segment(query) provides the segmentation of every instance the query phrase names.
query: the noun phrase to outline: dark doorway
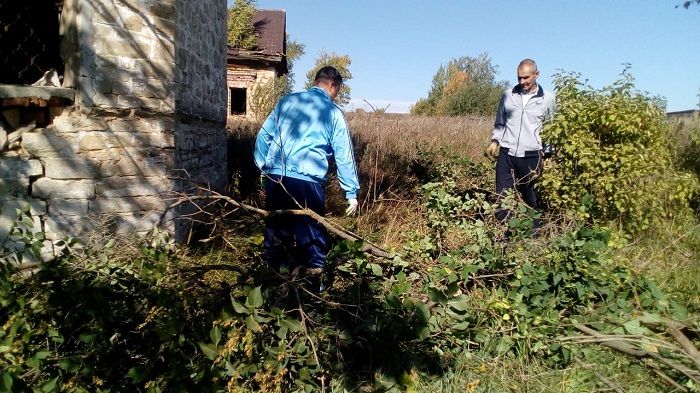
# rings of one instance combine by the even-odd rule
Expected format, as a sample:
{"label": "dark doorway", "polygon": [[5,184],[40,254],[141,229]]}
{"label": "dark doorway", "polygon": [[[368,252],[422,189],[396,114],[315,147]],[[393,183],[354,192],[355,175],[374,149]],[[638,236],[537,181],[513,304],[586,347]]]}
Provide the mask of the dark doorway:
{"label": "dark doorway", "polygon": [[242,115],[246,114],[246,106],[247,88],[230,88],[230,113],[234,115]]}

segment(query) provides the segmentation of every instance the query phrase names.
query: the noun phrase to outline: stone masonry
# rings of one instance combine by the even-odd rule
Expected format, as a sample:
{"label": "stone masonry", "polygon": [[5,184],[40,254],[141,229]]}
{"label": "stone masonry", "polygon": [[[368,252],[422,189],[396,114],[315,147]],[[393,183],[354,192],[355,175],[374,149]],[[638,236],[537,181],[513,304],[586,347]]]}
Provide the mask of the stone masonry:
{"label": "stone masonry", "polygon": [[[196,186],[221,190],[226,187],[226,1],[220,0],[65,0],[61,21],[62,55],[67,65],[61,88],[35,88],[0,85],[0,110],[11,125],[10,129],[0,128],[0,246],[7,236],[17,209],[29,205],[37,228],[47,234],[47,246],[66,235],[84,236],[95,230],[109,229],[119,232],[142,233],[157,225],[172,231],[180,239],[186,239],[189,228],[188,221],[176,219],[194,210],[186,208],[168,209],[177,193],[194,192]],[[39,119],[24,125],[31,116]],[[48,109],[36,112],[37,107]]]}

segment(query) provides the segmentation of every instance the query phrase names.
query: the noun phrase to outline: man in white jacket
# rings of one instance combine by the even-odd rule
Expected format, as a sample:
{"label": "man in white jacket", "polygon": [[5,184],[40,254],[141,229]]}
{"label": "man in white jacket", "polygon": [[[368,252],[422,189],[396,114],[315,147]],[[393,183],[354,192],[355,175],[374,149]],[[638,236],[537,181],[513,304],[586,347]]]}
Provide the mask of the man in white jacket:
{"label": "man in white jacket", "polygon": [[[536,63],[530,59],[523,59],[517,69],[518,85],[502,93],[497,112],[491,142],[486,151],[491,157],[497,157],[496,172],[496,186],[499,197],[507,190],[514,188],[519,192],[526,204],[536,210],[540,208],[535,190],[535,181],[540,172],[543,155],[543,145],[540,137],[540,133],[545,123],[553,118],[556,108],[556,97],[552,92],[546,91],[536,83],[539,75]],[[508,215],[508,211],[500,211],[497,215],[500,221],[505,221]],[[535,228],[539,228],[539,220],[535,220]]]}

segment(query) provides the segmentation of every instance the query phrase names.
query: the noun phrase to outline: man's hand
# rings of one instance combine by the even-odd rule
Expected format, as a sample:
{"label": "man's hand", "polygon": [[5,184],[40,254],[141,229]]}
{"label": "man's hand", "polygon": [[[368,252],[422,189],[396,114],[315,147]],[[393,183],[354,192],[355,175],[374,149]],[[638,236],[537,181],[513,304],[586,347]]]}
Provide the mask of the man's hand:
{"label": "man's hand", "polygon": [[498,156],[499,149],[499,145],[498,143],[494,141],[489,145],[485,151],[486,155],[494,158]]}
{"label": "man's hand", "polygon": [[349,206],[348,207],[345,212],[346,216],[350,216],[355,214],[358,208],[358,203],[357,199],[352,198],[354,199],[348,199]]}

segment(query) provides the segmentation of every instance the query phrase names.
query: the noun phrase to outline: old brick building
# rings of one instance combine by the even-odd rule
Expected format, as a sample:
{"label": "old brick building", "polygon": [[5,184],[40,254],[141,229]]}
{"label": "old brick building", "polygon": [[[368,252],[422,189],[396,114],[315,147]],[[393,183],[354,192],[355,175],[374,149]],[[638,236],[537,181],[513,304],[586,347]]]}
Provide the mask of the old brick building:
{"label": "old brick building", "polygon": [[[0,46],[4,50],[0,96],[0,243],[5,242],[17,207],[30,205],[36,229],[46,233],[45,249],[49,253],[54,241],[66,235],[79,236],[97,228],[140,234],[155,225],[170,229],[181,239],[187,236],[188,221],[176,219],[188,210],[170,208],[174,194],[192,191],[193,184],[219,189],[226,187],[226,43],[226,2],[222,0],[65,0],[56,2],[3,2],[0,8],[3,25],[13,27],[0,32]],[[40,20],[55,20],[54,26],[41,30],[57,47],[39,64],[31,63],[44,48],[31,46],[29,36]],[[51,68],[56,70],[53,80],[60,80],[60,86],[29,86],[30,81]],[[28,63],[11,71],[12,61]],[[32,74],[18,72],[32,66]],[[8,11],[8,3],[19,9]]]}
{"label": "old brick building", "polygon": [[286,13],[282,10],[257,10],[252,21],[257,38],[257,50],[246,50],[228,47],[227,68],[228,117],[234,119],[258,120],[259,115],[254,104],[251,100],[254,91],[260,88],[269,90],[274,79],[287,73],[286,46]]}

